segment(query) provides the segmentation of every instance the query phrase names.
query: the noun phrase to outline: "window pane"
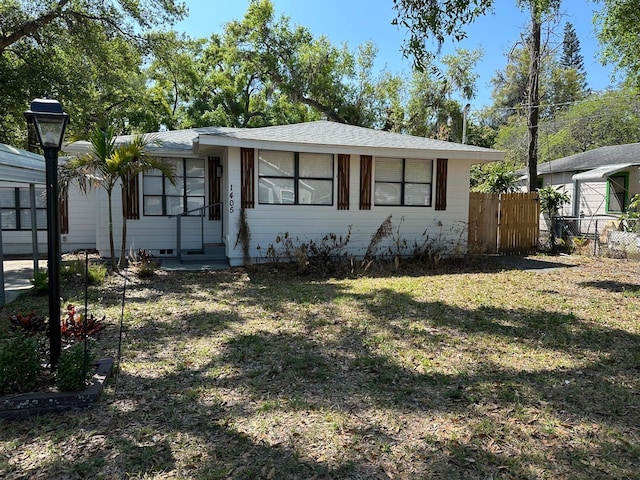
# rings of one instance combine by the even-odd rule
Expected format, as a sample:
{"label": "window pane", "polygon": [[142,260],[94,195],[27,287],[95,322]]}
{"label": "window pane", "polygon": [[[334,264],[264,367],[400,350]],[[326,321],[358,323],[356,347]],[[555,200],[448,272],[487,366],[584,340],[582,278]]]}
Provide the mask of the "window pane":
{"label": "window pane", "polygon": [[150,177],[145,175],[143,179],[143,193],[146,195],[162,195],[163,192],[162,187],[162,177]]}
{"label": "window pane", "polygon": [[27,209],[20,209],[20,228],[23,229],[31,229],[31,211]]}
{"label": "window pane", "polygon": [[166,215],[175,215],[184,212],[184,205],[182,196],[171,196],[173,197],[166,196]]}
{"label": "window pane", "polygon": [[42,229],[46,229],[47,227],[47,211],[42,209],[38,209],[37,211],[36,209],[36,216],[37,228]]}
{"label": "window pane", "polygon": [[45,208],[47,207],[46,202],[46,196],[45,189],[43,188],[36,188],[35,191],[36,204],[36,208]]}
{"label": "window pane", "polygon": [[430,184],[416,184],[407,183],[405,186],[405,205],[429,206],[430,202]]}
{"label": "window pane", "polygon": [[394,182],[403,182],[402,171],[402,159],[378,158],[375,164],[375,181]]}
{"label": "window pane", "polygon": [[299,177],[325,178],[333,178],[333,156],[326,154],[299,154]]}
{"label": "window pane", "polygon": [[204,178],[186,178],[187,190],[187,196],[204,196]]}
{"label": "window pane", "polygon": [[625,184],[626,176],[610,176],[609,179],[609,200],[608,211],[618,212],[622,212],[624,207],[625,189]]}
{"label": "window pane", "polygon": [[259,151],[259,176],[273,176],[290,177],[294,176],[294,154],[291,152],[265,151]]}
{"label": "window pane", "polygon": [[1,212],[1,225],[3,229],[17,229],[16,216],[16,210],[4,210],[4,208]]}
{"label": "window pane", "polygon": [[29,188],[19,188],[19,206],[22,208],[30,208],[30,195]]}
{"label": "window pane", "polygon": [[[204,207],[205,203],[204,202],[204,197],[187,197],[187,211],[191,211],[200,207]],[[202,216],[202,210],[197,210],[192,212],[188,215],[197,216]]]}
{"label": "window pane", "polygon": [[429,183],[432,179],[432,160],[423,160],[407,159],[405,166],[405,181]]}
{"label": "window pane", "polygon": [[15,207],[15,188],[0,188],[0,206],[5,208],[10,207]]}
{"label": "window pane", "polygon": [[162,206],[162,196],[145,196],[143,200],[144,215],[147,215],[151,216],[156,215],[163,215]]}
{"label": "window pane", "polygon": [[263,178],[259,178],[259,203],[274,204],[294,204],[294,181],[289,179]]}
{"label": "window pane", "polygon": [[184,177],[176,177],[176,184],[172,185],[170,181],[165,178],[165,195],[184,195]]}
{"label": "window pane", "polygon": [[298,204],[309,204],[332,205],[332,180],[304,180],[299,180],[298,187],[299,185],[299,197]]}
{"label": "window pane", "polygon": [[189,177],[200,177],[204,178],[204,160],[200,159],[186,159],[186,171],[185,175]]}
{"label": "window pane", "polygon": [[401,185],[396,183],[392,183],[376,182],[375,187],[375,205],[401,205]]}
{"label": "window pane", "polygon": [[[163,158],[162,161],[167,164],[171,165],[173,168],[174,174],[177,176],[183,176],[184,174],[184,166],[183,159],[177,159]],[[158,171],[159,174],[162,175],[162,173]]]}

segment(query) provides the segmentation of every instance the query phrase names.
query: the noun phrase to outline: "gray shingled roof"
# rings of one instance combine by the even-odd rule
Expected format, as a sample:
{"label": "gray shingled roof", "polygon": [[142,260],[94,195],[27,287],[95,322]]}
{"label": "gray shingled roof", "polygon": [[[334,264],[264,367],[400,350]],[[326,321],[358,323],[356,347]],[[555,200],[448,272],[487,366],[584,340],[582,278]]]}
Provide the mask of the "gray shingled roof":
{"label": "gray shingled roof", "polygon": [[[198,139],[199,135],[207,135],[236,130],[238,129],[223,127],[202,127],[198,128],[157,132],[145,134],[146,139],[152,142],[157,140],[157,145],[153,144],[148,145],[149,150],[192,151],[194,141]],[[85,152],[90,148],[90,143],[84,140],[75,142],[65,146],[63,150],[70,153]],[[131,141],[135,135],[123,135],[117,137],[117,143],[122,143]]]}
{"label": "gray shingled roof", "polygon": [[[377,130],[327,121],[317,121],[297,124],[252,128],[209,127],[151,133],[146,138],[159,140],[159,146],[150,146],[150,150],[181,151],[191,151],[195,142],[224,146],[241,145],[251,146],[252,143],[269,143],[316,146],[380,148],[408,150],[427,150],[445,152],[464,152],[488,156],[490,160],[501,160],[503,155],[500,151],[475,146]],[[74,153],[88,150],[89,144],[84,140],[65,146],[65,152]],[[134,136],[129,135],[118,137],[117,142],[130,141]]]}
{"label": "gray shingled roof", "polygon": [[483,152],[499,152],[494,150],[451,142],[395,133],[322,120],[313,122],[248,129],[236,129],[224,132],[217,132],[211,136],[222,138],[231,138],[240,140],[334,146],[388,148],[424,150]]}
{"label": "gray shingled roof", "polygon": [[[539,175],[563,172],[578,172],[591,170],[603,166],[619,164],[625,164],[640,165],[640,143],[627,144],[602,147],[544,163],[538,165],[537,170]],[[521,169],[516,172],[525,175],[529,172],[525,169]]]}

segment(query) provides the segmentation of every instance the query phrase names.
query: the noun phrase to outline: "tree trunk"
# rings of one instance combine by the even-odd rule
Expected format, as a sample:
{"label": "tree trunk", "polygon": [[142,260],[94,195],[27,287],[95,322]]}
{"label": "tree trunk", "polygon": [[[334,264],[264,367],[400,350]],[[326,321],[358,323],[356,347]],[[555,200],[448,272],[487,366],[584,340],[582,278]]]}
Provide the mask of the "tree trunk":
{"label": "tree trunk", "polygon": [[128,184],[128,179],[122,179],[122,230],[121,249],[120,256],[118,264],[118,268],[121,269],[126,266],[126,249],[127,227],[127,214],[129,209],[128,202],[128,193],[126,187]]}
{"label": "tree trunk", "polygon": [[529,190],[531,193],[537,189],[537,173],[538,151],[537,143],[538,137],[539,109],[539,75],[541,59],[541,19],[536,7],[532,5],[532,20],[531,35],[529,44],[531,57],[530,62],[528,93],[528,156],[527,160],[528,164]]}
{"label": "tree trunk", "polygon": [[108,189],[107,193],[108,197],[108,225],[109,235],[110,249],[111,263],[111,267],[113,271],[117,271],[117,267],[116,260],[114,243],[113,226],[112,203],[112,191]]}

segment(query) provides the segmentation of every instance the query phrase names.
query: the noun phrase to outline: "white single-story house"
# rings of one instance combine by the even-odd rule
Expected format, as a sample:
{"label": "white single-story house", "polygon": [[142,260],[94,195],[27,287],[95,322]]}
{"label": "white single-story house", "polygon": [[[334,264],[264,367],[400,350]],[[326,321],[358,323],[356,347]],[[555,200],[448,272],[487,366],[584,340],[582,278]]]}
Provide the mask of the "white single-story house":
{"label": "white single-story house", "polygon": [[[158,171],[142,173],[124,189],[130,207],[127,216],[127,251],[143,249],[158,257],[181,257],[216,245],[231,266],[242,265],[244,260],[242,244],[238,239],[241,209],[250,233],[249,255],[254,263],[264,259],[269,246],[277,247],[277,239],[286,236],[296,242],[320,241],[326,234],[345,235],[351,231],[347,252],[362,257],[378,229],[390,214],[396,235],[409,242],[422,241],[427,237],[447,244],[449,251],[466,250],[470,169],[472,164],[503,160],[503,153],[495,150],[323,121],[248,129],[211,127],[147,134],[159,144],[148,146],[149,153],[174,165],[178,182],[174,186]],[[103,257],[109,257],[107,202],[104,190],[94,191],[88,198],[72,188],[69,193],[68,227],[62,235],[62,249],[67,252],[69,246],[84,246],[91,230],[93,245]],[[122,219],[122,197],[116,189],[113,196],[114,237],[119,250]],[[87,141],[78,141],[64,147],[65,155],[85,154],[91,149]],[[132,136],[121,136],[116,142],[130,141]]]}
{"label": "white single-story house", "polygon": [[[571,201],[559,212],[559,216],[577,218],[580,223],[580,233],[593,233],[597,223],[600,233],[607,224],[618,220],[621,214],[625,212],[633,196],[640,193],[640,143],[632,143],[598,148],[541,164],[537,166],[539,187],[552,186],[566,192]],[[527,169],[517,171],[526,179]]]}

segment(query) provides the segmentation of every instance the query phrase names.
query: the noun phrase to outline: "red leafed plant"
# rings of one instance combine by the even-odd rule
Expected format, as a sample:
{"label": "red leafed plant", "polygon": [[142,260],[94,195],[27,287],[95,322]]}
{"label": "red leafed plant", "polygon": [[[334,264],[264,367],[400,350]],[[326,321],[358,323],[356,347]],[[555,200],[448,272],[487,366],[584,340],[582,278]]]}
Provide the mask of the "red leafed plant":
{"label": "red leafed plant", "polygon": [[22,330],[28,334],[45,331],[47,327],[47,321],[45,317],[41,316],[36,316],[35,312],[31,312],[27,315],[19,314],[14,314],[9,317],[9,320],[13,328]]}
{"label": "red leafed plant", "polygon": [[61,319],[61,335],[69,339],[76,340],[83,340],[86,336],[90,338],[105,328],[104,322],[105,318],[103,315],[102,319],[98,319],[92,314],[87,317],[85,314],[76,311],[76,307],[72,304],[67,305],[67,316]]}

